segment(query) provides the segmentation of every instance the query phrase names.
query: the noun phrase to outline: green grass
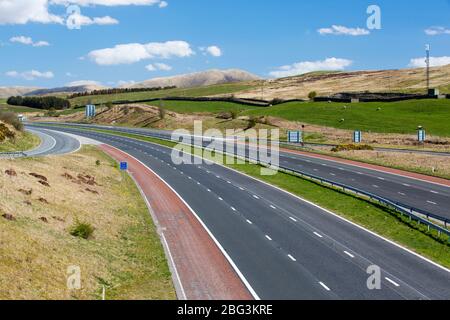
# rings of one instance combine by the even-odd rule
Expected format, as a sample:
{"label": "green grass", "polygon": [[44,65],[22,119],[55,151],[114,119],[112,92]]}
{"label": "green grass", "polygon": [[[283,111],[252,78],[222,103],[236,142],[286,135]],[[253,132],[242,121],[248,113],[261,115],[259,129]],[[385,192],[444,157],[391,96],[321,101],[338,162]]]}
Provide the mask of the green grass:
{"label": "green grass", "polygon": [[40,139],[36,136],[28,132],[22,132],[16,139],[14,142],[8,141],[4,142],[0,142],[0,152],[11,152],[26,151],[31,150],[37,147],[40,143]]}
{"label": "green grass", "polygon": [[[340,191],[320,185],[314,182],[281,172],[273,176],[260,176],[260,166],[252,164],[243,165],[226,165],[229,167],[246,174],[274,185],[330,210],[341,216],[400,244],[446,267],[450,267],[450,244],[445,236],[439,237],[435,231],[428,232],[424,226],[418,226],[415,222],[411,222],[405,217],[394,211],[379,205]],[[114,133],[103,130],[89,130],[126,137],[158,144],[174,148],[175,143],[167,141],[130,134]]]}
{"label": "green grass", "polygon": [[[259,107],[247,106],[235,103],[227,102],[207,102],[185,101],[162,101],[161,104],[163,107],[171,111],[185,114],[194,113],[212,113],[217,114],[217,113],[233,111],[240,112],[248,110],[252,110]],[[149,103],[149,105],[158,106],[160,105],[158,101],[153,103]]]}
{"label": "green grass", "polygon": [[0,101],[0,112],[5,112],[24,113],[37,112],[41,112],[44,110],[20,106],[13,106],[5,104],[2,104]]}
{"label": "green grass", "polygon": [[230,94],[249,89],[254,88],[254,85],[245,82],[243,83],[234,83],[193,88],[185,89],[172,89],[156,91],[125,93],[106,95],[88,96],[75,98],[70,100],[72,106],[84,106],[90,101],[95,104],[103,104],[109,102],[128,100],[129,101],[136,101],[157,98],[161,98],[173,96],[199,97],[223,94]]}
{"label": "green grass", "polygon": [[[429,134],[441,136],[450,136],[450,99],[442,100],[414,100],[390,103],[359,103],[353,104],[337,103],[315,102],[298,102],[288,103],[267,108],[263,108],[247,111],[246,114],[251,115],[261,115],[270,116],[317,125],[337,128],[341,129],[358,130],[387,133],[415,134],[416,128],[420,125],[424,126],[427,130]],[[340,123],[341,119],[346,120]],[[347,109],[343,108],[347,105]]]}

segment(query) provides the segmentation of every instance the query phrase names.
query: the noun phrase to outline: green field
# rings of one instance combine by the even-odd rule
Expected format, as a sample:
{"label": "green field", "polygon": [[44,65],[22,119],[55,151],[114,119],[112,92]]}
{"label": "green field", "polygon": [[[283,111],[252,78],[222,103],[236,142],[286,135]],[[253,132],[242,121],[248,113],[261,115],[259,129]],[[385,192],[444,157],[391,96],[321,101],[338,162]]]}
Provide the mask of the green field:
{"label": "green field", "polygon": [[[164,108],[175,112],[187,114],[190,113],[219,113],[223,112],[232,111],[241,112],[256,109],[260,107],[247,106],[235,103],[227,102],[208,102],[186,101],[161,101],[161,106]],[[155,102],[147,104],[155,106],[160,106],[160,102]]]}
{"label": "green field", "polygon": [[209,86],[186,89],[172,89],[156,91],[126,93],[80,97],[72,99],[70,100],[72,107],[83,106],[91,102],[95,104],[100,104],[117,101],[136,101],[157,98],[161,98],[173,96],[182,97],[184,96],[189,97],[199,97],[223,94],[230,94],[249,89],[254,88],[254,85],[247,83],[232,83],[228,84],[216,85]]}
{"label": "green field", "polygon": [[315,102],[300,102],[288,103],[268,108],[262,108],[245,112],[245,114],[259,116],[270,116],[312,124],[343,129],[369,131],[383,133],[394,133],[409,134],[414,133],[419,125],[424,126],[427,130],[429,134],[443,136],[450,136],[450,99],[442,100],[414,100],[390,103],[359,103],[353,104],[337,103]]}
{"label": "green field", "polygon": [[38,112],[42,112],[42,110],[38,109],[31,108],[27,107],[19,106],[13,106],[5,104],[1,104],[0,102],[0,112],[8,112],[21,113]]}

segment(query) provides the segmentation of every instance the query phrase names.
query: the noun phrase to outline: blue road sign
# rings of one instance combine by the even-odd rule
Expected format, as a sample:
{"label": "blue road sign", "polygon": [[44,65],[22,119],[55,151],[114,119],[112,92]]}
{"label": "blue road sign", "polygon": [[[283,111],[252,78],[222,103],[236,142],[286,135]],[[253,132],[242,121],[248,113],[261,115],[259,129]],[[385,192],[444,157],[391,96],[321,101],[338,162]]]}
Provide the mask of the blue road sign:
{"label": "blue road sign", "polygon": [[361,143],[362,141],[362,132],[360,131],[355,131],[353,137],[354,144],[355,143]]}
{"label": "blue road sign", "polygon": [[121,162],[120,165],[120,170],[125,171],[129,170],[128,169],[128,163],[126,162]]}
{"label": "blue road sign", "polygon": [[288,138],[288,142],[291,143],[302,143],[303,141],[303,132],[299,131],[288,131],[288,135],[287,133]]}
{"label": "blue road sign", "polygon": [[418,133],[418,141],[421,142],[425,142],[426,138],[426,131],[424,130],[419,130]]}
{"label": "blue road sign", "polygon": [[96,106],[94,105],[87,105],[86,108],[86,117],[89,118],[95,117],[96,113]]}

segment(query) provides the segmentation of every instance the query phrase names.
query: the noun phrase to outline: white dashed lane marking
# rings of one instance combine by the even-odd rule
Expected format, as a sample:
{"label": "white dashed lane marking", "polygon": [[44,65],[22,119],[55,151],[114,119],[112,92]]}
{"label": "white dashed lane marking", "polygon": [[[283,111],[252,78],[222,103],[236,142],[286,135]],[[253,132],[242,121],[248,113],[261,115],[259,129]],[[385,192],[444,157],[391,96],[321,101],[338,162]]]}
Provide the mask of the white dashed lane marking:
{"label": "white dashed lane marking", "polygon": [[394,281],[386,277],[385,278],[386,280],[392,284],[397,287],[400,287],[400,285]]}
{"label": "white dashed lane marking", "polygon": [[292,261],[296,262],[297,261],[290,253],[288,256]]}
{"label": "white dashed lane marking", "polygon": [[319,282],[320,285],[327,291],[331,291],[331,289],[322,282]]}
{"label": "white dashed lane marking", "polygon": [[265,234],[265,238],[270,241],[272,241],[272,238],[270,236],[266,235]]}
{"label": "white dashed lane marking", "polygon": [[351,258],[354,258],[355,256],[348,252],[349,251],[344,251],[345,254]]}

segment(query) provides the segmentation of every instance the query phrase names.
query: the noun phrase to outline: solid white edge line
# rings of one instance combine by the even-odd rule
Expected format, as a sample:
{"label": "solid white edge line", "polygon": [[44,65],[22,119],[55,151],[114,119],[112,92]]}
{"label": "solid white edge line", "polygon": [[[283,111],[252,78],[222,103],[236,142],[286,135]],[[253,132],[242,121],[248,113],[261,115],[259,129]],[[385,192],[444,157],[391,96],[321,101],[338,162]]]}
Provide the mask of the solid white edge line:
{"label": "solid white edge line", "polygon": [[168,243],[163,232],[159,221],[147,197],[141,187],[137,182],[134,176],[130,173],[128,174],[134,182],[142,196],[145,202],[159,234],[162,240],[163,247],[169,260],[168,264],[173,276],[174,284],[180,300],[187,300],[187,298],[181,279]]}
{"label": "solid white edge line", "polygon": [[121,150],[111,146],[111,147],[124,153],[134,159],[146,168],[161,180],[183,203],[191,212],[199,222],[211,238],[228,261],[248,290],[255,300],[261,300],[257,293],[253,289],[248,281],[239,269],[232,259],[212,233],[198,215],[189,205],[179,194],[179,193],[172,188],[167,182],[149,167],[141,161],[133,156]]}

